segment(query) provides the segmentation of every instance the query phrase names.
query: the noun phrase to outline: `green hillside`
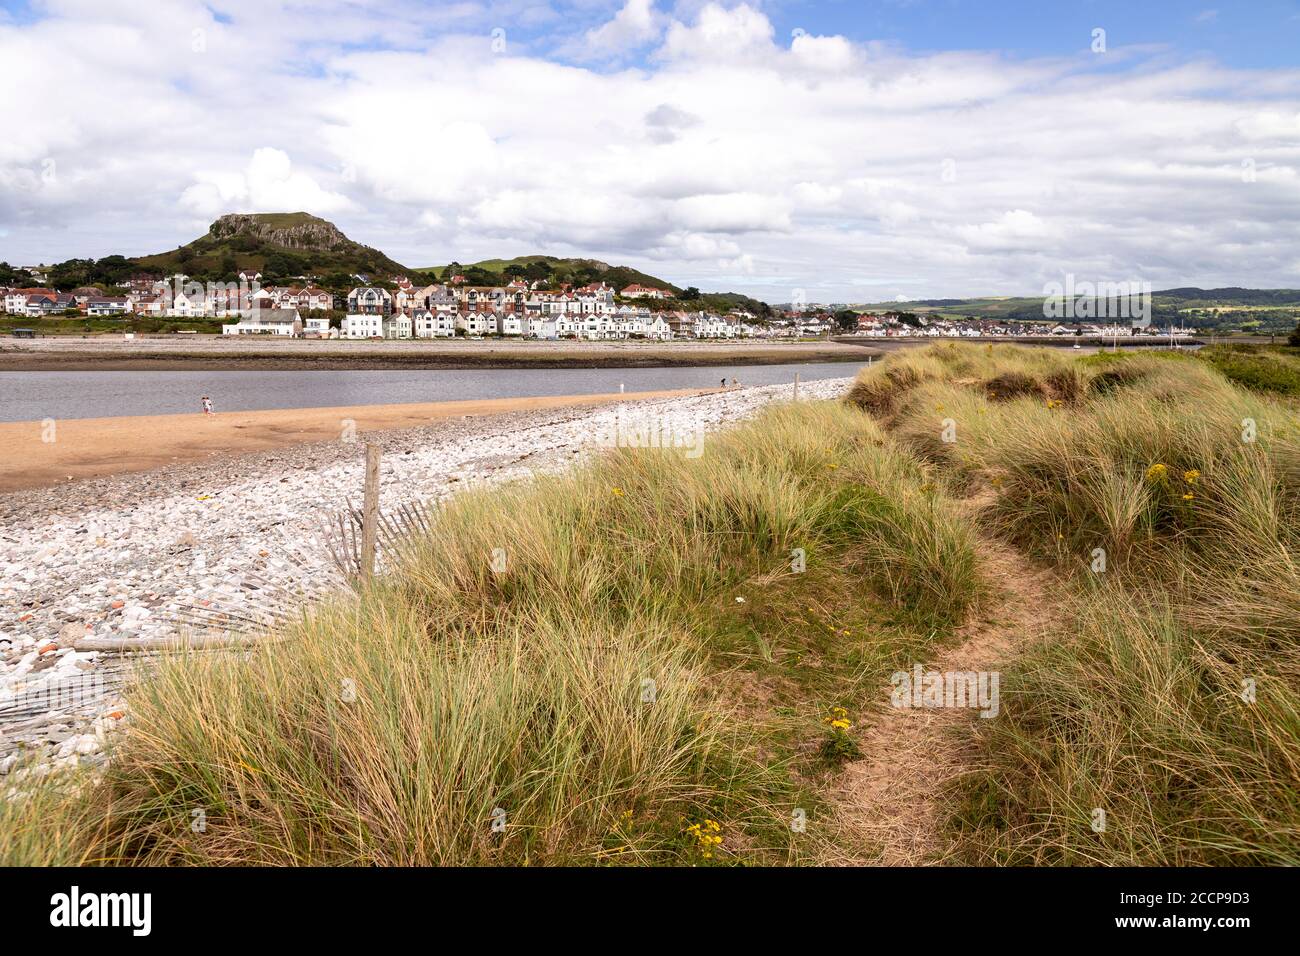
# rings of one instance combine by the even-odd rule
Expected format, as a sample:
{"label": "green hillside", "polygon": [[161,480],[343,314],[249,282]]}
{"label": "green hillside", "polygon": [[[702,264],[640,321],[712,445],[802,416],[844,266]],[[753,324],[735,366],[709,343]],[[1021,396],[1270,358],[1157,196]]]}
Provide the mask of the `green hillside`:
{"label": "green hillside", "polygon": [[443,281],[455,274],[462,274],[470,285],[501,286],[516,278],[531,282],[540,281],[552,288],[565,284],[577,286],[603,281],[618,290],[633,283],[671,291],[675,297],[672,301],[641,300],[642,304],[654,310],[685,308],[724,312],[734,309],[744,309],[758,316],[769,316],[773,310],[767,304],[739,293],[702,293],[693,288],[684,288],[657,277],[626,266],[613,266],[597,259],[552,257],[541,255],[528,255],[507,259],[494,258],[467,264],[456,262],[420,270]]}
{"label": "green hillside", "polygon": [[349,284],[351,274],[360,273],[385,281],[396,275],[408,274],[407,268],[376,249],[351,240],[331,222],[303,212],[283,213],[233,214],[220,217],[210,226],[207,234],[177,249],[132,260],[144,271],[168,273],[182,272],[200,280],[233,280],[239,271],[252,269],[263,273],[267,279],[288,279],[303,275],[314,275],[329,285]]}
{"label": "green hillside", "polygon": [[[307,276],[337,295],[356,285],[353,275],[363,275],[376,284],[392,287],[392,277],[406,276],[416,283],[433,283],[461,273],[471,285],[504,286],[517,277],[550,288],[604,281],[617,290],[635,283],[672,292],[677,298],[663,302],[642,300],[650,309],[681,307],[722,311],[739,308],[763,317],[772,314],[769,305],[737,293],[700,293],[626,266],[614,266],[596,259],[530,255],[507,259],[489,259],[465,265],[454,263],[422,269],[410,269],[376,249],[351,240],[331,222],[304,212],[224,215],[211,224],[206,234],[173,250],[134,258],[113,255],[100,259],[71,259],[50,267],[50,285],[64,290],[88,285],[114,289],[137,271],[162,276],[182,273],[198,281],[235,281],[242,270],[262,272],[263,284],[286,283]],[[0,263],[0,285],[25,279],[6,263]]]}
{"label": "green hillside", "polygon": [[603,281],[616,288],[622,288],[630,284],[641,284],[680,293],[682,289],[662,279],[625,266],[613,266],[600,260],[584,258],[563,258],[540,255],[529,255],[506,259],[494,258],[466,264],[455,262],[422,270],[444,280],[457,273],[464,275],[471,284],[492,285],[503,284],[514,278],[522,278],[529,281],[547,280],[556,285],[564,283],[583,285],[593,282]]}

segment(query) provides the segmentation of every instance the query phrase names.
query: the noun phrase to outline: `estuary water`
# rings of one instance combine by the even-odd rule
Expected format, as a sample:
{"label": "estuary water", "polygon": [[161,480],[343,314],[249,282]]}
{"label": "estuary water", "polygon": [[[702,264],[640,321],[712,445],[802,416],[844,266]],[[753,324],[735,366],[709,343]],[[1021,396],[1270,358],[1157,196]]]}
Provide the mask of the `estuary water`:
{"label": "estuary water", "polygon": [[803,381],[854,376],[865,363],[838,362],[773,365],[591,369],[146,371],[66,371],[0,372],[0,422],[192,413],[201,411],[201,397],[210,396],[216,412],[543,396],[614,393],[623,385],[628,392],[670,389],[717,387],[723,378],[745,385],[792,384],[797,372]]}

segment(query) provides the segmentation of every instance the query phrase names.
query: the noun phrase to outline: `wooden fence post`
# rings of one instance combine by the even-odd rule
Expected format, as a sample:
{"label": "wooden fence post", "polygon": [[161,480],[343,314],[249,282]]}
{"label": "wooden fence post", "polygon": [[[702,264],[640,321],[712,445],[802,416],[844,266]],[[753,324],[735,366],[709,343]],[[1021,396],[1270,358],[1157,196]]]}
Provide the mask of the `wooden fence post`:
{"label": "wooden fence post", "polygon": [[800,373],[796,372],[795,377],[793,391],[794,401],[798,402],[799,397]]}
{"label": "wooden fence post", "polygon": [[362,576],[368,579],[374,575],[375,565],[378,519],[379,479],[381,447],[377,444],[366,443],[366,463],[363,508],[361,567]]}

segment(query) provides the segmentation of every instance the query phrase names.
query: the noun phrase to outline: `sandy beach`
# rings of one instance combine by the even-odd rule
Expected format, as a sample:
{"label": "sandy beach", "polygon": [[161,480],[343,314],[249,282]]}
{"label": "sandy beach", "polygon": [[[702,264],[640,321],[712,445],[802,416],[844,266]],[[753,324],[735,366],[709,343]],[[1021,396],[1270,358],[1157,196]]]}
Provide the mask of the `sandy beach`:
{"label": "sandy beach", "polygon": [[56,421],[50,427],[41,422],[0,423],[0,493],[46,487],[76,480],[160,468],[223,454],[240,454],[288,445],[337,440],[349,429],[353,434],[415,427],[439,420],[639,400],[698,394],[696,390],[683,390],[439,402],[252,411],[222,413],[143,416]]}

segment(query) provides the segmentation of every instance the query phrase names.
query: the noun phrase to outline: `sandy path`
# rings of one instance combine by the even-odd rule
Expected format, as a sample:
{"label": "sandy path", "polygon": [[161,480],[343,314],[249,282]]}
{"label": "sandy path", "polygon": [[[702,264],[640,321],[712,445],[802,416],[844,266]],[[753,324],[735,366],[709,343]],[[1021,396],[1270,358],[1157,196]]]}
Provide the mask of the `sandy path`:
{"label": "sandy path", "polygon": [[[865,758],[847,765],[831,798],[836,807],[844,857],[830,862],[902,866],[936,862],[943,849],[944,808],[941,802],[946,786],[978,765],[971,724],[981,719],[977,710],[966,708],[895,708],[888,705],[891,687],[885,686],[875,718],[865,724],[858,741]],[[957,633],[961,643],[925,664],[926,671],[997,671],[1022,648],[1046,634],[1055,622],[1052,574],[1033,567],[1026,558],[1007,545],[987,539],[981,545],[982,565],[988,577],[1002,592]]]}
{"label": "sandy path", "polygon": [[70,480],[147,470],[221,454],[257,451],[288,445],[338,439],[347,422],[354,422],[357,433],[412,427],[440,419],[702,394],[702,390],[688,389],[615,394],[531,397],[460,401],[231,412],[212,415],[192,414],[61,420],[53,424],[53,442],[42,422],[0,423],[0,493],[56,485]]}

